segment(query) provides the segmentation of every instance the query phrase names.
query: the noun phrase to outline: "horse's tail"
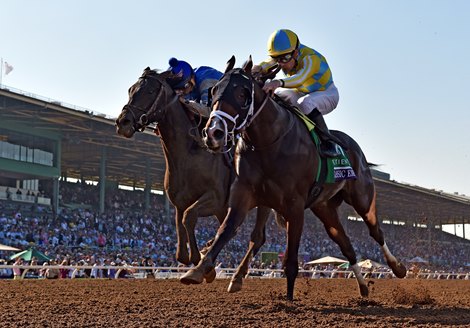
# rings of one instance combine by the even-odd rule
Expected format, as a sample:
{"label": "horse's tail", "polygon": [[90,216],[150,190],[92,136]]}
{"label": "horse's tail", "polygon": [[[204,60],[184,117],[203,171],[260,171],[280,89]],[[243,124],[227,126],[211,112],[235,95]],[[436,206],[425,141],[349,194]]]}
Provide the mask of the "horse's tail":
{"label": "horse's tail", "polygon": [[279,213],[273,209],[274,210],[272,210],[275,216],[275,221],[278,226],[279,227],[285,229],[287,228],[287,224],[285,218]]}

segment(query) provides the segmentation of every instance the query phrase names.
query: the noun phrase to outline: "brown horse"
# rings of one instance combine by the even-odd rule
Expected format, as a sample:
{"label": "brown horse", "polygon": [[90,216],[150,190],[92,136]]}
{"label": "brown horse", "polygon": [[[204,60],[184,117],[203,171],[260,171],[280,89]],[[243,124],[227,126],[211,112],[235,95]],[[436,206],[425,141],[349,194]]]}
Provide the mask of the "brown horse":
{"label": "brown horse", "polygon": [[367,224],[370,234],[381,247],[387,262],[397,277],[404,278],[407,270],[391,253],[386,244],[376,216],[376,197],[374,185],[368,162],[357,143],[347,135],[338,131],[333,132],[343,144],[357,178],[333,183],[324,184],[320,194],[312,196],[311,190],[316,181],[316,174],[320,161],[317,148],[304,124],[297,116],[267,96],[251,75],[252,62],[250,58],[241,69],[233,69],[236,58],[232,57],[229,61],[224,75],[212,90],[213,104],[211,115],[205,129],[205,142],[210,149],[217,153],[237,134],[242,135],[238,140],[235,157],[237,176],[232,186],[229,202],[229,211],[206,255],[197,266],[181,277],[181,283],[202,283],[203,275],[213,268],[215,259],[224,246],[234,235],[250,209],[256,206],[267,206],[279,212],[287,221],[287,244],[283,264],[285,274],[287,278],[287,298],[292,301],[295,281],[298,273],[298,251],[304,220],[304,209],[309,208],[323,223],[329,235],[339,246],[341,251],[351,264],[359,284],[361,295],[368,296],[368,289],[356,261],[356,254],[339,220],[338,208],[343,201],[351,205]]}
{"label": "brown horse", "polygon": [[[173,77],[171,72],[158,73],[147,67],[140,78],[129,88],[129,101],[123,108],[121,113],[116,122],[117,133],[131,139],[136,131],[140,131],[152,123],[157,123],[158,130],[166,162],[166,168],[164,184],[165,191],[176,210],[175,217],[178,243],[176,255],[176,259],[183,264],[197,264],[201,259],[194,232],[198,217],[215,216],[221,224],[227,212],[230,187],[234,177],[234,172],[225,158],[223,154],[211,154],[203,147],[202,140],[194,133],[195,127],[190,117],[194,114],[181,103],[167,81]],[[247,273],[249,261],[258,251],[265,241],[265,225],[270,213],[270,208],[259,207],[257,213],[257,221],[252,235],[249,249],[234,279],[239,279]],[[214,270],[205,277],[213,280],[215,276]],[[233,287],[235,292],[241,287],[241,283]],[[187,245],[189,241],[189,255]]]}

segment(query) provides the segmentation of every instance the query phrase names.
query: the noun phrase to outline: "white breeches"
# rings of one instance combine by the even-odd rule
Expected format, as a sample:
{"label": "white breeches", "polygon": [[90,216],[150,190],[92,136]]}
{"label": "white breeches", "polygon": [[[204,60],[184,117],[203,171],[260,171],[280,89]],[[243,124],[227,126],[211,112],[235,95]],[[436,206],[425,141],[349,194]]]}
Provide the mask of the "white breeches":
{"label": "white breeches", "polygon": [[275,94],[294,106],[297,106],[305,114],[309,114],[313,109],[317,108],[319,112],[323,115],[327,114],[334,110],[337,106],[339,101],[339,94],[336,87],[333,82],[325,91],[319,91],[310,93],[306,93],[300,92],[295,89],[287,88],[278,88],[275,90]]}

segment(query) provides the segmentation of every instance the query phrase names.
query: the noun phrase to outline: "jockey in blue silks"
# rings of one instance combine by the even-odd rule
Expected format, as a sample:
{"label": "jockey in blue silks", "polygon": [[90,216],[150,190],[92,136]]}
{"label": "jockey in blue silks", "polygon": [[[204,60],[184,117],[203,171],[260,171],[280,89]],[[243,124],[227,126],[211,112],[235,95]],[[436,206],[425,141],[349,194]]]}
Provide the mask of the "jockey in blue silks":
{"label": "jockey in blue silks", "polygon": [[169,61],[169,68],[176,77],[170,81],[170,85],[177,94],[181,96],[180,100],[204,117],[209,117],[210,112],[209,91],[217,82],[221,78],[223,74],[219,71],[213,68],[206,66],[201,66],[193,69],[189,63],[177,59],[173,57]]}

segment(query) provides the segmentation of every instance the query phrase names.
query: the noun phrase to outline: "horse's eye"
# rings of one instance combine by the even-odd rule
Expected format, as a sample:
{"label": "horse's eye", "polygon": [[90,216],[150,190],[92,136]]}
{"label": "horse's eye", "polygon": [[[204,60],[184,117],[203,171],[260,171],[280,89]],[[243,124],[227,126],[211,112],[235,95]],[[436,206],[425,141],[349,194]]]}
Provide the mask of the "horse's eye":
{"label": "horse's eye", "polygon": [[248,94],[249,92],[250,91],[245,88],[243,88],[241,94],[240,92],[239,97],[244,103],[249,96]]}

